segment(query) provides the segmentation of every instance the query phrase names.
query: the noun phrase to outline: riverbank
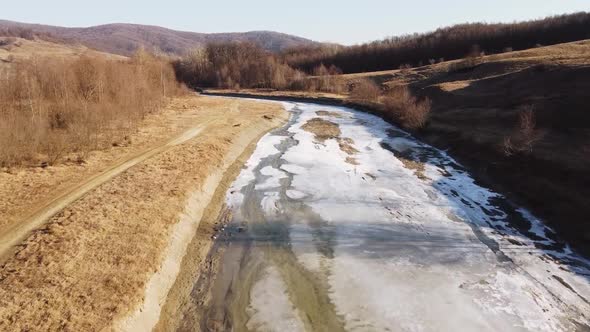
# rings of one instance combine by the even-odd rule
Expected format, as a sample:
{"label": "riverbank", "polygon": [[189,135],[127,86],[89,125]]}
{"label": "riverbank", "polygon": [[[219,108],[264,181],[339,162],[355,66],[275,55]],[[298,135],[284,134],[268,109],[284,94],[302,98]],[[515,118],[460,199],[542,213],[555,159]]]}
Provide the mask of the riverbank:
{"label": "riverbank", "polygon": [[[587,328],[590,290],[586,276],[590,265],[567,246],[552,239],[552,231],[526,210],[509,204],[504,197],[475,183],[468,172],[445,153],[425,144],[374,116],[348,108],[304,103],[285,103],[292,115],[287,125],[264,136],[236,180],[226,192],[228,226],[221,231],[206,275],[193,279],[188,306],[174,313],[180,321],[172,330],[193,331],[198,327],[205,331],[295,330],[330,331],[353,330],[393,330],[570,331]],[[415,159],[423,161],[418,163],[407,162]]]}
{"label": "riverbank", "polygon": [[[587,173],[590,163],[588,148],[590,142],[589,119],[586,111],[586,92],[590,86],[587,74],[590,62],[588,55],[589,40],[483,57],[471,61],[463,60],[447,62],[417,68],[371,73],[364,73],[334,76],[334,80],[345,86],[350,86],[362,79],[369,79],[385,88],[406,84],[417,96],[431,98],[433,108],[425,128],[411,132],[421,140],[446,151],[468,168],[478,182],[505,195],[517,204],[526,207],[553,227],[560,237],[586,256],[590,255],[590,225],[587,221],[590,210],[585,198],[590,195],[590,178]],[[319,103],[327,105],[348,106],[374,114],[391,121],[379,104],[353,101],[344,94],[309,92],[256,90],[212,90],[207,93],[231,96]],[[534,111],[531,147],[520,152],[505,142],[520,135],[519,117],[524,108]]]}
{"label": "riverbank", "polygon": [[[177,100],[161,115],[148,120],[153,127],[146,126],[131,139],[139,145],[143,136],[148,152],[153,143],[177,137],[167,148],[129,168],[81,196],[50,217],[42,226],[26,236],[14,251],[7,252],[0,274],[0,330],[101,330],[105,329],[140,330],[151,329],[158,321],[161,308],[180,268],[182,258],[220,181],[225,177],[231,178],[243,157],[262,134],[284,122],[288,114],[279,105],[240,100],[222,100],[215,98],[191,97]],[[109,169],[114,160],[130,159],[142,149],[123,151],[114,148],[113,155],[99,155],[87,165],[67,165],[39,170],[21,170],[15,173],[2,173],[2,191],[12,198],[2,203],[10,224],[16,224],[39,202],[53,202],[54,198],[70,192],[89,176]],[[204,220],[201,225],[211,227],[210,220]]]}

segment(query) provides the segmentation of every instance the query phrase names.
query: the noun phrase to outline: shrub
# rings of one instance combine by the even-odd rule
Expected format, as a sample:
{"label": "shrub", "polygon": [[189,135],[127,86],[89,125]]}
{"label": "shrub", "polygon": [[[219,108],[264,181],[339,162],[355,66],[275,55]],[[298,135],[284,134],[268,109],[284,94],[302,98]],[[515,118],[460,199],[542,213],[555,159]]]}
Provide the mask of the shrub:
{"label": "shrub", "polygon": [[34,58],[14,63],[0,81],[0,167],[41,164],[57,164],[68,154],[76,154],[73,159],[84,159],[90,151],[107,147],[125,138],[147,114],[160,108],[168,97],[181,92],[169,62],[141,51],[129,60],[119,61],[84,56],[74,60],[51,58]]}
{"label": "shrub", "polygon": [[410,64],[403,64],[399,66],[400,71],[405,74],[409,72],[412,67]]}
{"label": "shrub", "polygon": [[5,37],[0,39],[0,47],[3,47],[11,45],[15,43],[16,42],[16,38],[14,37]]}
{"label": "shrub", "polygon": [[32,29],[20,27],[11,27],[7,28],[0,28],[0,36],[17,37],[29,40],[34,40],[37,35],[40,37],[49,37],[50,35],[46,33],[35,33]]}
{"label": "shrub", "polygon": [[187,56],[174,63],[175,72],[179,80],[194,88],[201,87],[236,88],[268,88],[281,89],[286,88],[293,79],[302,73],[293,69],[281,61],[274,55],[251,43],[242,43],[231,42],[227,43],[210,43],[203,49],[191,51]]}
{"label": "shrub", "polygon": [[378,102],[380,97],[381,91],[380,87],[371,80],[364,78],[353,83],[350,95],[351,99],[358,101],[373,102]]}
{"label": "shrub", "polygon": [[453,62],[448,65],[447,70],[450,73],[463,73],[468,72],[474,69],[478,66],[483,63],[484,59],[480,56],[469,56],[461,60]]}
{"label": "shrub", "polygon": [[321,63],[318,67],[314,68],[313,73],[314,77],[312,81],[313,81],[311,88],[314,89],[310,91],[318,91],[336,93],[342,93],[346,91],[346,83],[336,76],[342,74],[342,71],[338,68],[334,66],[327,67],[322,64]]}
{"label": "shrub", "polygon": [[406,86],[399,86],[388,90],[384,97],[382,98],[386,117],[398,123],[403,127],[409,129],[420,129],[426,125],[431,109],[431,101],[427,98],[420,99],[416,98]]}
{"label": "shrub", "polygon": [[517,154],[528,154],[532,153],[534,144],[542,138],[542,133],[536,129],[536,119],[533,105],[525,105],[518,115],[518,124],[515,128],[510,136],[504,138],[503,145],[504,154],[507,156],[511,156]]}

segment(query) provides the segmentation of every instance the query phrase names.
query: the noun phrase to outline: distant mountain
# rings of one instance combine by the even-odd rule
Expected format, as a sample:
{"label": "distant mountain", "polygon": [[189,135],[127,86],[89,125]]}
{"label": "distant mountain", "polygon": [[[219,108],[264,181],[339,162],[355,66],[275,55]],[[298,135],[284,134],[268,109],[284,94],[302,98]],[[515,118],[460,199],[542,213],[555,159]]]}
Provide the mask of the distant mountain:
{"label": "distant mountain", "polygon": [[75,42],[100,51],[124,55],[131,55],[138,47],[143,47],[149,50],[160,50],[167,53],[181,55],[190,49],[202,46],[209,42],[242,41],[253,42],[270,51],[277,52],[293,47],[318,45],[319,43],[300,37],[271,31],[255,31],[239,33],[201,33],[178,31],[156,26],[129,24],[110,24],[84,28],[71,28],[0,20],[0,32],[9,29],[18,29],[29,30],[36,34],[47,35],[69,42]]}

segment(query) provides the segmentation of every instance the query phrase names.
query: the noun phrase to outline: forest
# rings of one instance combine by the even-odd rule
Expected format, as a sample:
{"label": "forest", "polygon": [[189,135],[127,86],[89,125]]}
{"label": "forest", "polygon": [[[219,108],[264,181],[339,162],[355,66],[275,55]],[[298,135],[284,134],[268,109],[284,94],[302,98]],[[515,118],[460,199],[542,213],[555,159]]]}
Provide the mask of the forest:
{"label": "forest", "polygon": [[472,23],[441,28],[428,33],[406,35],[349,47],[340,47],[332,45],[289,49],[281,54],[281,58],[292,67],[310,74],[321,64],[340,68],[343,73],[355,73],[397,69],[401,67],[415,67],[450,60],[459,59],[475,53],[493,54],[586,39],[590,38],[590,13],[581,13],[548,17],[543,19],[515,23],[503,24]]}

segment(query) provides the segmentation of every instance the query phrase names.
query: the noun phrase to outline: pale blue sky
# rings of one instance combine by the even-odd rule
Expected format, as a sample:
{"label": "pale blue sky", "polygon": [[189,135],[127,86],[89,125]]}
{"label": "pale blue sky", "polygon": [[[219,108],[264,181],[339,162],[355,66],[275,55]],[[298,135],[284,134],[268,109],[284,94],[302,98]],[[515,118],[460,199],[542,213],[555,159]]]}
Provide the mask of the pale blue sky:
{"label": "pale blue sky", "polygon": [[590,0],[403,0],[364,0],[346,1],[324,0],[298,0],[282,1],[260,0],[227,1],[219,0],[200,1],[176,0],[155,1],[145,0],[103,0],[97,1],[63,0],[16,0],[2,6],[0,19],[65,26],[87,26],[119,22],[158,25],[174,29],[201,32],[229,32],[259,30],[271,30],[293,34],[316,40],[352,44],[408,33],[429,31],[439,27],[459,23],[479,21],[492,22],[509,22],[579,11],[590,11]]}

